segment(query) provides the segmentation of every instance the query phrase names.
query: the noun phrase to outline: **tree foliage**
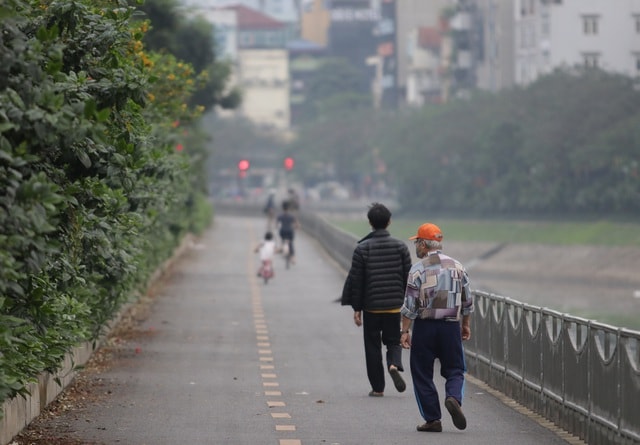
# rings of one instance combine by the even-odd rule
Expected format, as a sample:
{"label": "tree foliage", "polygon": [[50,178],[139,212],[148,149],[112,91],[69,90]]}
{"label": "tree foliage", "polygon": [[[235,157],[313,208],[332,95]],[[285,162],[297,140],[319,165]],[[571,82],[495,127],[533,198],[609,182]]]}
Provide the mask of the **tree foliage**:
{"label": "tree foliage", "polygon": [[[363,153],[361,147],[364,140],[378,148],[388,167],[386,178],[394,183],[401,202],[409,212],[441,211],[480,214],[548,214],[581,215],[589,214],[626,215],[640,213],[640,93],[633,79],[596,70],[567,69],[557,71],[524,88],[516,88],[495,94],[477,92],[472,98],[441,105],[431,105],[418,110],[357,122],[354,117],[338,117],[316,122],[301,132],[293,148],[311,158],[321,153],[328,159],[338,159],[336,151],[341,150],[344,155],[341,167],[357,177],[371,172],[372,164],[351,162]],[[363,139],[373,125],[377,130]]]}
{"label": "tree foliage", "polygon": [[306,185],[311,186],[318,182],[330,180],[336,180],[356,190],[360,187],[362,177],[373,173],[374,167],[374,156],[377,151],[376,128],[383,118],[380,114],[368,109],[364,109],[357,111],[336,113],[302,127],[296,139],[287,149],[290,154],[297,158],[297,175],[303,178]]}
{"label": "tree foliage", "polygon": [[206,126],[213,135],[210,148],[211,152],[210,161],[211,170],[218,169],[235,169],[238,161],[242,159],[248,159],[253,167],[272,168],[280,165],[283,151],[283,142],[272,132],[262,130],[249,121],[241,119],[221,119],[212,114],[207,114],[202,121],[204,126]]}
{"label": "tree foliage", "polygon": [[[619,213],[638,212],[640,187],[637,166],[640,155],[640,142],[636,128],[640,117],[640,95],[634,88],[632,79],[591,70],[579,71],[559,71],[524,89],[517,89],[496,95],[479,95],[468,101],[460,101],[445,107],[425,109],[411,118],[410,128],[404,130],[413,139],[402,145],[402,155],[388,157],[394,169],[406,169],[400,187],[402,196],[412,196],[411,201],[422,200],[421,207],[454,211],[470,210],[485,213],[532,213],[577,214],[602,212]],[[408,190],[421,190],[425,193],[410,195]]]}
{"label": "tree foliage", "polygon": [[188,18],[179,13],[179,4],[177,0],[146,0],[139,8],[145,15],[151,25],[143,40],[148,49],[157,52],[173,54],[176,58],[190,64],[203,81],[199,83],[196,94],[191,95],[190,104],[194,106],[202,106],[206,111],[218,106],[229,109],[238,107],[241,100],[241,95],[238,89],[227,90],[228,83],[231,73],[231,68],[228,63],[220,61],[216,57],[213,36],[213,26],[200,17]]}

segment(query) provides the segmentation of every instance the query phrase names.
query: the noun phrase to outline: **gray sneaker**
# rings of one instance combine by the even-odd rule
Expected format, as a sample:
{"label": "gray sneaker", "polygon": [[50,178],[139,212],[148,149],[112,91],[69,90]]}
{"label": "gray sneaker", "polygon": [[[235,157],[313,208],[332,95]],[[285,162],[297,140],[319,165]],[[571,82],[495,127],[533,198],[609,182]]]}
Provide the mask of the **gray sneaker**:
{"label": "gray sneaker", "polygon": [[398,392],[404,392],[406,388],[406,386],[405,382],[400,374],[399,370],[395,368],[390,368],[389,371],[391,377],[396,388]]}
{"label": "gray sneaker", "polygon": [[433,420],[435,421],[426,422],[423,424],[417,426],[417,431],[424,432],[442,432],[442,428],[441,421],[439,420]]}

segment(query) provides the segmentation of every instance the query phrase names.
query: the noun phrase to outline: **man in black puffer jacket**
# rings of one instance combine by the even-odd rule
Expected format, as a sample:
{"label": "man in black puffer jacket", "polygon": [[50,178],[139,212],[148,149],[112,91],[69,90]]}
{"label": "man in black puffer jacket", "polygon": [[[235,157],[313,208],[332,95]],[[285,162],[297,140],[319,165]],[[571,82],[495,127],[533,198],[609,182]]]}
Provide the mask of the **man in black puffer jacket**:
{"label": "man in black puffer jacket", "polygon": [[342,305],[351,305],[354,311],[354,321],[357,326],[363,326],[364,340],[367,374],[372,389],[369,395],[373,397],[383,397],[385,385],[385,375],[382,357],[382,343],[387,347],[386,358],[387,367],[397,390],[401,392],[406,389],[406,385],[400,373],[404,370],[402,364],[402,348],[400,344],[400,333],[401,322],[400,309],[403,303],[409,271],[412,263],[408,247],[404,241],[391,237],[387,229],[391,218],[391,212],[381,203],[374,203],[370,206],[367,216],[373,230],[366,237],[359,241],[353,253],[351,266],[342,299]]}

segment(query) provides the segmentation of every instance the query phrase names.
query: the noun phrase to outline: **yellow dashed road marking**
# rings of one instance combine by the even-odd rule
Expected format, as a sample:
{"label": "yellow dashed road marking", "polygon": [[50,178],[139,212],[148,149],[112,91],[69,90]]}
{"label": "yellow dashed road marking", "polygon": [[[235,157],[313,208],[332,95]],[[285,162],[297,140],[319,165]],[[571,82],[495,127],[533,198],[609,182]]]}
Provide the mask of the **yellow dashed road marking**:
{"label": "yellow dashed road marking", "polygon": [[303,443],[299,440],[295,439],[282,439],[279,441],[279,445],[300,445]]}
{"label": "yellow dashed road marking", "polygon": [[[262,297],[258,281],[255,276],[254,263],[254,259],[255,253],[252,248],[249,254],[247,267],[251,290],[251,299],[253,311],[253,319],[256,336],[256,340],[258,351],[259,368],[262,370],[274,370],[272,351],[270,340],[268,334],[268,325],[262,304]],[[280,386],[279,382],[272,380],[263,380],[266,379],[276,379],[278,375],[274,372],[269,373],[261,373],[264,388],[276,388]],[[283,425],[278,424],[274,425],[276,431],[296,431],[296,426],[292,424]],[[302,445],[301,440],[295,439],[279,439],[279,445]],[[267,404],[268,408],[282,407],[286,406],[285,402],[281,400],[267,400]],[[291,419],[291,414],[284,412],[275,412],[271,413],[272,419]],[[283,392],[275,390],[265,390],[263,394],[267,397],[281,397]],[[256,244],[251,225],[249,226],[252,244]]]}
{"label": "yellow dashed road marking", "polygon": [[280,396],[282,395],[281,391],[265,391],[265,395],[268,396]]}

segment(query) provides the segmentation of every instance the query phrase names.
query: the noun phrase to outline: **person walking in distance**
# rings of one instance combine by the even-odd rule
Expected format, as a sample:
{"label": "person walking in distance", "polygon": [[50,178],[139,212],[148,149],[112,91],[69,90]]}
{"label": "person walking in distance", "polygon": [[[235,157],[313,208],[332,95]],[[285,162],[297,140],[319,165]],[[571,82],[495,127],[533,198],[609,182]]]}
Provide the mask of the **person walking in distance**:
{"label": "person walking in distance", "polygon": [[388,208],[379,203],[373,203],[369,209],[367,215],[372,231],[358,243],[352,255],[352,261],[342,298],[342,305],[351,305],[354,311],[354,323],[363,327],[363,332],[367,375],[372,389],[368,396],[383,397],[385,387],[385,374],[382,353],[382,344],[386,345],[386,365],[397,391],[402,392],[406,389],[406,385],[400,373],[404,371],[402,363],[402,348],[400,344],[400,309],[403,303],[408,274],[411,267],[411,256],[406,243],[391,236],[387,229],[390,223],[391,213]]}
{"label": "person walking in distance", "polygon": [[267,200],[263,209],[263,213],[267,216],[267,229],[272,230],[276,215],[275,192],[275,190],[270,190],[268,196]]}
{"label": "person walking in distance", "polygon": [[[411,266],[402,309],[402,326],[401,343],[403,348],[410,349],[410,367],[417,404],[425,423],[417,426],[417,431],[442,432],[440,401],[433,379],[435,358],[440,361],[440,373],[445,379],[445,406],[452,418],[455,427],[461,430],[466,428],[467,422],[461,408],[463,399],[466,367],[462,341],[471,339],[470,318],[474,305],[467,272],[460,262],[442,253],[443,233],[436,224],[426,223],[419,227],[416,235],[410,238],[414,240],[416,254],[419,260]],[[409,328],[413,322],[412,333]]]}

